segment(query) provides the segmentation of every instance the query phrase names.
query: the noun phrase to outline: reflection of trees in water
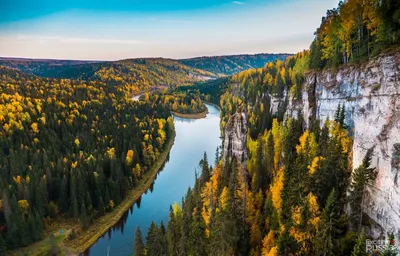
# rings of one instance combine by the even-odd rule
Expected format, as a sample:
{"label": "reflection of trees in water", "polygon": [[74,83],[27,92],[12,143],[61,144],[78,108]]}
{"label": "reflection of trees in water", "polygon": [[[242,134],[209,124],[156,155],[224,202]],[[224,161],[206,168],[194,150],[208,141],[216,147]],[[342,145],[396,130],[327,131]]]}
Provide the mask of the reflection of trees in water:
{"label": "reflection of trees in water", "polygon": [[[141,199],[142,201],[142,196],[140,196],[136,202],[137,208],[140,209]],[[133,213],[133,207],[129,208],[131,209],[131,213]]]}
{"label": "reflection of trees in water", "polygon": [[[124,212],[120,219],[113,227],[109,229],[107,233],[103,235],[100,239],[104,238],[106,239],[108,238],[107,244],[112,245],[112,233],[115,232],[121,231],[122,235],[124,233],[124,229],[129,217],[136,218],[133,216],[134,212],[134,206],[136,205],[139,210],[141,206],[142,201],[144,199],[142,194],[131,207]],[[219,122],[219,110],[215,107],[207,104],[208,110],[209,108],[209,113],[205,119],[207,119],[206,126],[210,122],[214,122],[214,118],[217,125]],[[161,167],[154,180],[147,190],[144,193],[146,196],[148,192],[152,193],[155,188],[154,184],[157,179],[160,172],[164,170],[165,166],[170,160],[170,154],[168,154],[165,162]],[[174,123],[193,123],[197,120],[205,120],[203,119],[187,119],[174,116]],[[125,253],[125,248],[116,248],[111,246],[110,254],[115,255],[113,254],[118,254],[118,250]],[[90,256],[90,248],[83,254],[86,256]],[[129,237],[129,241],[131,241],[132,237]],[[107,252],[105,248],[105,254]],[[142,202],[145,203],[146,201]]]}
{"label": "reflection of trees in water", "polygon": [[197,120],[199,119],[192,119],[184,118],[173,115],[174,120],[175,122],[188,123],[192,123]]}
{"label": "reflection of trees in water", "polygon": [[[140,208],[142,199],[141,195],[132,206],[126,211],[123,214],[119,220],[112,228],[108,230],[107,235],[109,240],[111,239],[112,233],[113,232],[120,231],[123,235],[125,225],[126,225],[128,218],[134,211],[134,206],[136,205],[139,210]],[[162,166],[161,166],[160,170],[156,175],[155,179],[154,180],[150,186],[145,192],[144,194],[146,194],[150,191],[151,194],[154,190],[154,186],[155,182],[161,171],[163,171],[166,163],[168,163],[170,159],[170,154],[168,154],[166,160]],[[106,235],[104,235],[100,238],[102,238]]]}

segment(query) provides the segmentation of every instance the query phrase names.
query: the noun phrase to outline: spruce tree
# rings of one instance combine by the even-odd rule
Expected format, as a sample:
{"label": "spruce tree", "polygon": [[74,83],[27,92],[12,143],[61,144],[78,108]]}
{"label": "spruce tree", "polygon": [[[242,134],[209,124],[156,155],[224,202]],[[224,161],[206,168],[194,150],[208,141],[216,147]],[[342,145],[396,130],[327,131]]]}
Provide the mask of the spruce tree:
{"label": "spruce tree", "polygon": [[207,153],[205,151],[204,154],[203,158],[200,162],[199,165],[200,165],[202,169],[201,178],[200,176],[201,182],[200,184],[201,186],[210,179],[210,171],[208,161]]}
{"label": "spruce tree", "polygon": [[137,227],[135,232],[134,245],[134,256],[140,256],[144,255],[144,244],[141,229],[138,227]]}
{"label": "spruce tree", "polygon": [[263,167],[264,161],[263,153],[264,149],[264,145],[262,136],[260,135],[257,141],[257,147],[256,152],[257,156],[256,159],[257,167],[256,171],[254,193],[256,193],[261,189],[263,189],[264,185],[265,184],[264,179],[267,179],[264,176],[264,165]]}
{"label": "spruce tree", "polygon": [[81,204],[80,213],[80,219],[79,217],[81,225],[85,231],[88,228],[89,224],[87,213],[87,211],[84,203]]}
{"label": "spruce tree", "polygon": [[366,154],[362,162],[361,166],[354,170],[352,178],[353,178],[350,187],[350,195],[349,197],[351,209],[351,214],[350,216],[352,221],[353,227],[357,227],[360,231],[362,223],[363,202],[365,194],[365,188],[367,184],[371,181],[375,180],[377,173],[376,168],[371,168],[371,162],[373,149],[369,149]]}
{"label": "spruce tree", "polygon": [[316,254],[323,256],[329,256],[334,255],[335,240],[334,242],[335,236],[335,225],[337,224],[339,216],[337,207],[335,203],[336,199],[336,193],[334,188],[329,195],[325,206],[321,215],[321,221],[320,221],[317,235],[316,240]]}
{"label": "spruce tree", "polygon": [[360,234],[357,239],[356,243],[352,252],[351,256],[367,256],[366,247],[366,238],[365,231],[363,228]]}

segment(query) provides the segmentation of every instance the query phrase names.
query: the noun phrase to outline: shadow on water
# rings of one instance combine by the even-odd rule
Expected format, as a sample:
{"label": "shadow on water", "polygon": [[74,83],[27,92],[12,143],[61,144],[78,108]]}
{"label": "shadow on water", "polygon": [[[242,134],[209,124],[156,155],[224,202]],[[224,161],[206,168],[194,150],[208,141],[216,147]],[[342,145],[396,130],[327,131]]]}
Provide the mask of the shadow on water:
{"label": "shadow on water", "polygon": [[132,255],[133,251],[133,244],[135,229],[140,226],[144,238],[151,221],[158,223],[162,221],[167,222],[169,214],[170,205],[176,202],[180,203],[189,186],[193,186],[194,182],[194,171],[206,150],[210,164],[214,164],[215,149],[221,145],[219,122],[219,110],[213,106],[206,104],[209,110],[207,117],[202,119],[190,119],[174,117],[176,136],[174,145],[168,155],[167,160],[162,167],[150,187],[122,216],[119,221],[100,238],[86,251],[82,255],[88,256],[91,255],[98,256],[110,254],[110,256],[123,255]]}
{"label": "shadow on water", "polygon": [[[169,153],[166,160],[161,167],[154,180],[150,186],[144,193],[143,195],[139,197],[131,207],[126,211],[123,214],[117,223],[112,227],[102,236],[98,239],[101,239],[107,236],[110,241],[113,232],[117,232],[119,231],[123,236],[124,232],[124,228],[127,222],[129,216],[133,214],[135,206],[139,209],[140,209],[141,199],[142,201],[142,196],[147,194],[148,192],[152,193],[153,192],[155,183],[160,173],[164,170],[165,166],[169,161],[170,157]],[[84,254],[80,254],[86,256],[90,255],[90,250],[86,250]]]}

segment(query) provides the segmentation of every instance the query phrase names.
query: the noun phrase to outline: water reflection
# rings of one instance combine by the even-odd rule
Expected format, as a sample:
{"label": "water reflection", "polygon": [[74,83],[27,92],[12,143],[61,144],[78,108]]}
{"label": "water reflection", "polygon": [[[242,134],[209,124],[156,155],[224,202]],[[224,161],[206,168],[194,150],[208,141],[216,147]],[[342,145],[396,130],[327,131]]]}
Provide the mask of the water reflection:
{"label": "water reflection", "polygon": [[133,251],[133,247],[134,233],[137,226],[141,227],[144,238],[146,236],[147,230],[152,220],[159,224],[162,221],[167,222],[169,214],[170,205],[176,202],[180,203],[189,186],[193,186],[195,177],[194,171],[203,155],[206,150],[210,164],[214,163],[215,151],[217,147],[221,145],[219,122],[219,111],[216,107],[206,104],[208,108],[209,112],[206,118],[202,119],[188,119],[174,116],[176,135],[175,142],[170,153],[169,160],[157,175],[156,179],[148,190],[142,196],[122,217],[116,224],[85,253],[85,255],[107,255],[109,247],[109,256],[122,255],[120,256],[132,255]]}

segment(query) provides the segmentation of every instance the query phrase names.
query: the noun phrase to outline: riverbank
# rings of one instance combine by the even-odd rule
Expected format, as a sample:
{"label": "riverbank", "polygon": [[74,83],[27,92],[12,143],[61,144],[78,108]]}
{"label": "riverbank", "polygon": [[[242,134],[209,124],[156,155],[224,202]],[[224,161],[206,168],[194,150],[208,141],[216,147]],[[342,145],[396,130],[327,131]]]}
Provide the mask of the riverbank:
{"label": "riverbank", "polygon": [[199,119],[204,118],[206,117],[208,113],[208,109],[207,109],[204,111],[199,113],[193,114],[185,114],[177,112],[171,111],[172,114],[178,117],[192,119]]}
{"label": "riverbank", "polygon": [[220,106],[214,103],[207,101],[203,100],[203,103],[205,103],[213,106],[217,108],[218,108],[219,111],[221,111],[221,110]]}
{"label": "riverbank", "polygon": [[[51,247],[50,242],[50,235],[54,235],[54,242],[62,251],[57,255],[77,255],[83,252],[89,248],[101,237],[120,220],[122,216],[151,186],[167,159],[175,140],[176,133],[174,132],[173,136],[168,141],[165,149],[161,154],[150,170],[145,174],[136,187],[132,189],[121,203],[111,212],[107,213],[103,216],[95,219],[93,224],[91,224],[87,230],[82,230],[78,221],[69,219],[61,220],[54,225],[55,227],[51,228],[44,239],[28,246],[11,251],[7,255],[15,256],[26,255],[34,256],[45,255],[49,252]],[[68,241],[64,240],[73,229],[75,232],[75,239]]]}
{"label": "riverbank", "polygon": [[90,226],[89,229],[80,234],[74,239],[65,243],[66,247],[70,248],[75,252],[79,253],[83,252],[89,248],[102,236],[119,221],[122,216],[150,187],[154,181],[158,173],[161,169],[166,161],[169,153],[174,143],[175,137],[175,131],[173,135],[167,143],[166,149],[160,155],[158,160],[154,163],[152,168],[145,174],[140,182],[134,189],[130,191],[126,197],[111,213],[107,213],[106,215],[95,220],[95,223]]}

